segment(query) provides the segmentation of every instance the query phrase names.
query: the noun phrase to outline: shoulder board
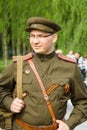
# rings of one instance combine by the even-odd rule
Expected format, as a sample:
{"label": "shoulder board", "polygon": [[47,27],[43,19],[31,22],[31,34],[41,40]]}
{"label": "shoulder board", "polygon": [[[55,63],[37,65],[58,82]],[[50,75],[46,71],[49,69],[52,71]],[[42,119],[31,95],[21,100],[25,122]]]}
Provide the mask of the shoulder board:
{"label": "shoulder board", "polygon": [[57,56],[58,58],[63,60],[69,62],[76,64],[76,61],[73,59],[61,54],[57,54]]}
{"label": "shoulder board", "polygon": [[[23,56],[23,61],[27,61],[29,59],[33,58],[33,54],[31,53],[29,53]],[[19,56],[13,56],[13,62],[17,62],[17,57]]]}

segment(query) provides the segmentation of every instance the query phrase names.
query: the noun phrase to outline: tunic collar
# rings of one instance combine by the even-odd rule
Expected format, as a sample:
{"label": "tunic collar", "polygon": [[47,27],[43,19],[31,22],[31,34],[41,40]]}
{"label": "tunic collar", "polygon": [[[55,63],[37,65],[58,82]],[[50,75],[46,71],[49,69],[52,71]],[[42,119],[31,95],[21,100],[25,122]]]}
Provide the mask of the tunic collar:
{"label": "tunic collar", "polygon": [[55,56],[55,51],[54,51],[51,53],[46,55],[44,54],[36,54],[36,57],[42,62],[47,61]]}

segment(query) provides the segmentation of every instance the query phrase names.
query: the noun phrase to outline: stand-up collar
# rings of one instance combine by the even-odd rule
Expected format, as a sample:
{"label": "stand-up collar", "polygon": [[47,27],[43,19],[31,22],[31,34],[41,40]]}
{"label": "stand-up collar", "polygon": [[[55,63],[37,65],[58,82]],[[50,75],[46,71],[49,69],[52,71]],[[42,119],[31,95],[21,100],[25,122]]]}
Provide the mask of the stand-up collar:
{"label": "stand-up collar", "polygon": [[36,57],[40,59],[38,60],[41,60],[43,63],[43,61],[47,61],[55,56],[55,51],[54,51],[51,53],[46,55],[44,54],[36,54]]}

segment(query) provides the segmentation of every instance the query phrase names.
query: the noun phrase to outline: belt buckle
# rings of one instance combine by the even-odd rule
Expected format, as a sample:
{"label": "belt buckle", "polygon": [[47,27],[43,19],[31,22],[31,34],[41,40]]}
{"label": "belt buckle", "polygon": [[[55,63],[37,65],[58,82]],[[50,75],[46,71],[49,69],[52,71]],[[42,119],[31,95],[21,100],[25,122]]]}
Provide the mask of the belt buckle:
{"label": "belt buckle", "polygon": [[44,130],[44,128],[45,127],[37,126],[36,130]]}

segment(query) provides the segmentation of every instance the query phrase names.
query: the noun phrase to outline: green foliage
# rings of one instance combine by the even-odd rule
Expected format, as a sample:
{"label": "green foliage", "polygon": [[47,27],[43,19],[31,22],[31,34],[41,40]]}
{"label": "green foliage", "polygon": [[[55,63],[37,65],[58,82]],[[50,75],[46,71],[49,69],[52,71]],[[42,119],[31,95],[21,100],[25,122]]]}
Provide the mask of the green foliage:
{"label": "green foliage", "polygon": [[[4,60],[0,60],[0,74],[4,71],[5,67],[6,67],[3,61]],[[11,58],[9,61],[8,59],[7,65],[11,62]]]}
{"label": "green foliage", "polygon": [[3,46],[3,42],[1,41],[3,34],[5,28],[7,32],[7,39],[6,37],[7,45],[12,47],[10,48],[13,52],[13,55],[23,53],[25,53],[25,51],[30,49],[29,41],[27,39],[27,33],[24,31],[26,26],[26,22],[27,18],[34,16],[40,16],[48,18],[54,21],[60,25],[62,29],[58,34],[58,40],[55,45],[56,49],[60,48],[61,49],[62,49],[64,53],[69,53],[67,52],[71,49],[74,51],[79,51],[83,54],[86,53],[87,43],[87,0],[38,0],[40,1],[34,0],[10,0],[11,1],[7,0],[3,1],[4,0],[0,0],[0,34],[1,38],[0,41]]}
{"label": "green foliage", "polygon": [[2,71],[3,71],[5,67],[3,61],[0,61],[0,73],[2,73]]}
{"label": "green foliage", "polygon": [[[86,34],[87,36],[87,28],[86,30],[87,26],[87,0],[79,1],[81,0],[61,0],[63,1],[57,0],[59,1],[53,0],[53,6],[54,12],[58,12],[56,13],[54,13],[54,17],[58,23],[62,26],[62,30],[60,34],[59,35],[59,39],[58,44],[59,48],[61,48],[66,52],[70,50],[71,49],[75,51],[80,51],[84,53],[86,53],[86,48],[87,44],[86,43],[87,39]],[[55,5],[55,9],[54,7]]]}

